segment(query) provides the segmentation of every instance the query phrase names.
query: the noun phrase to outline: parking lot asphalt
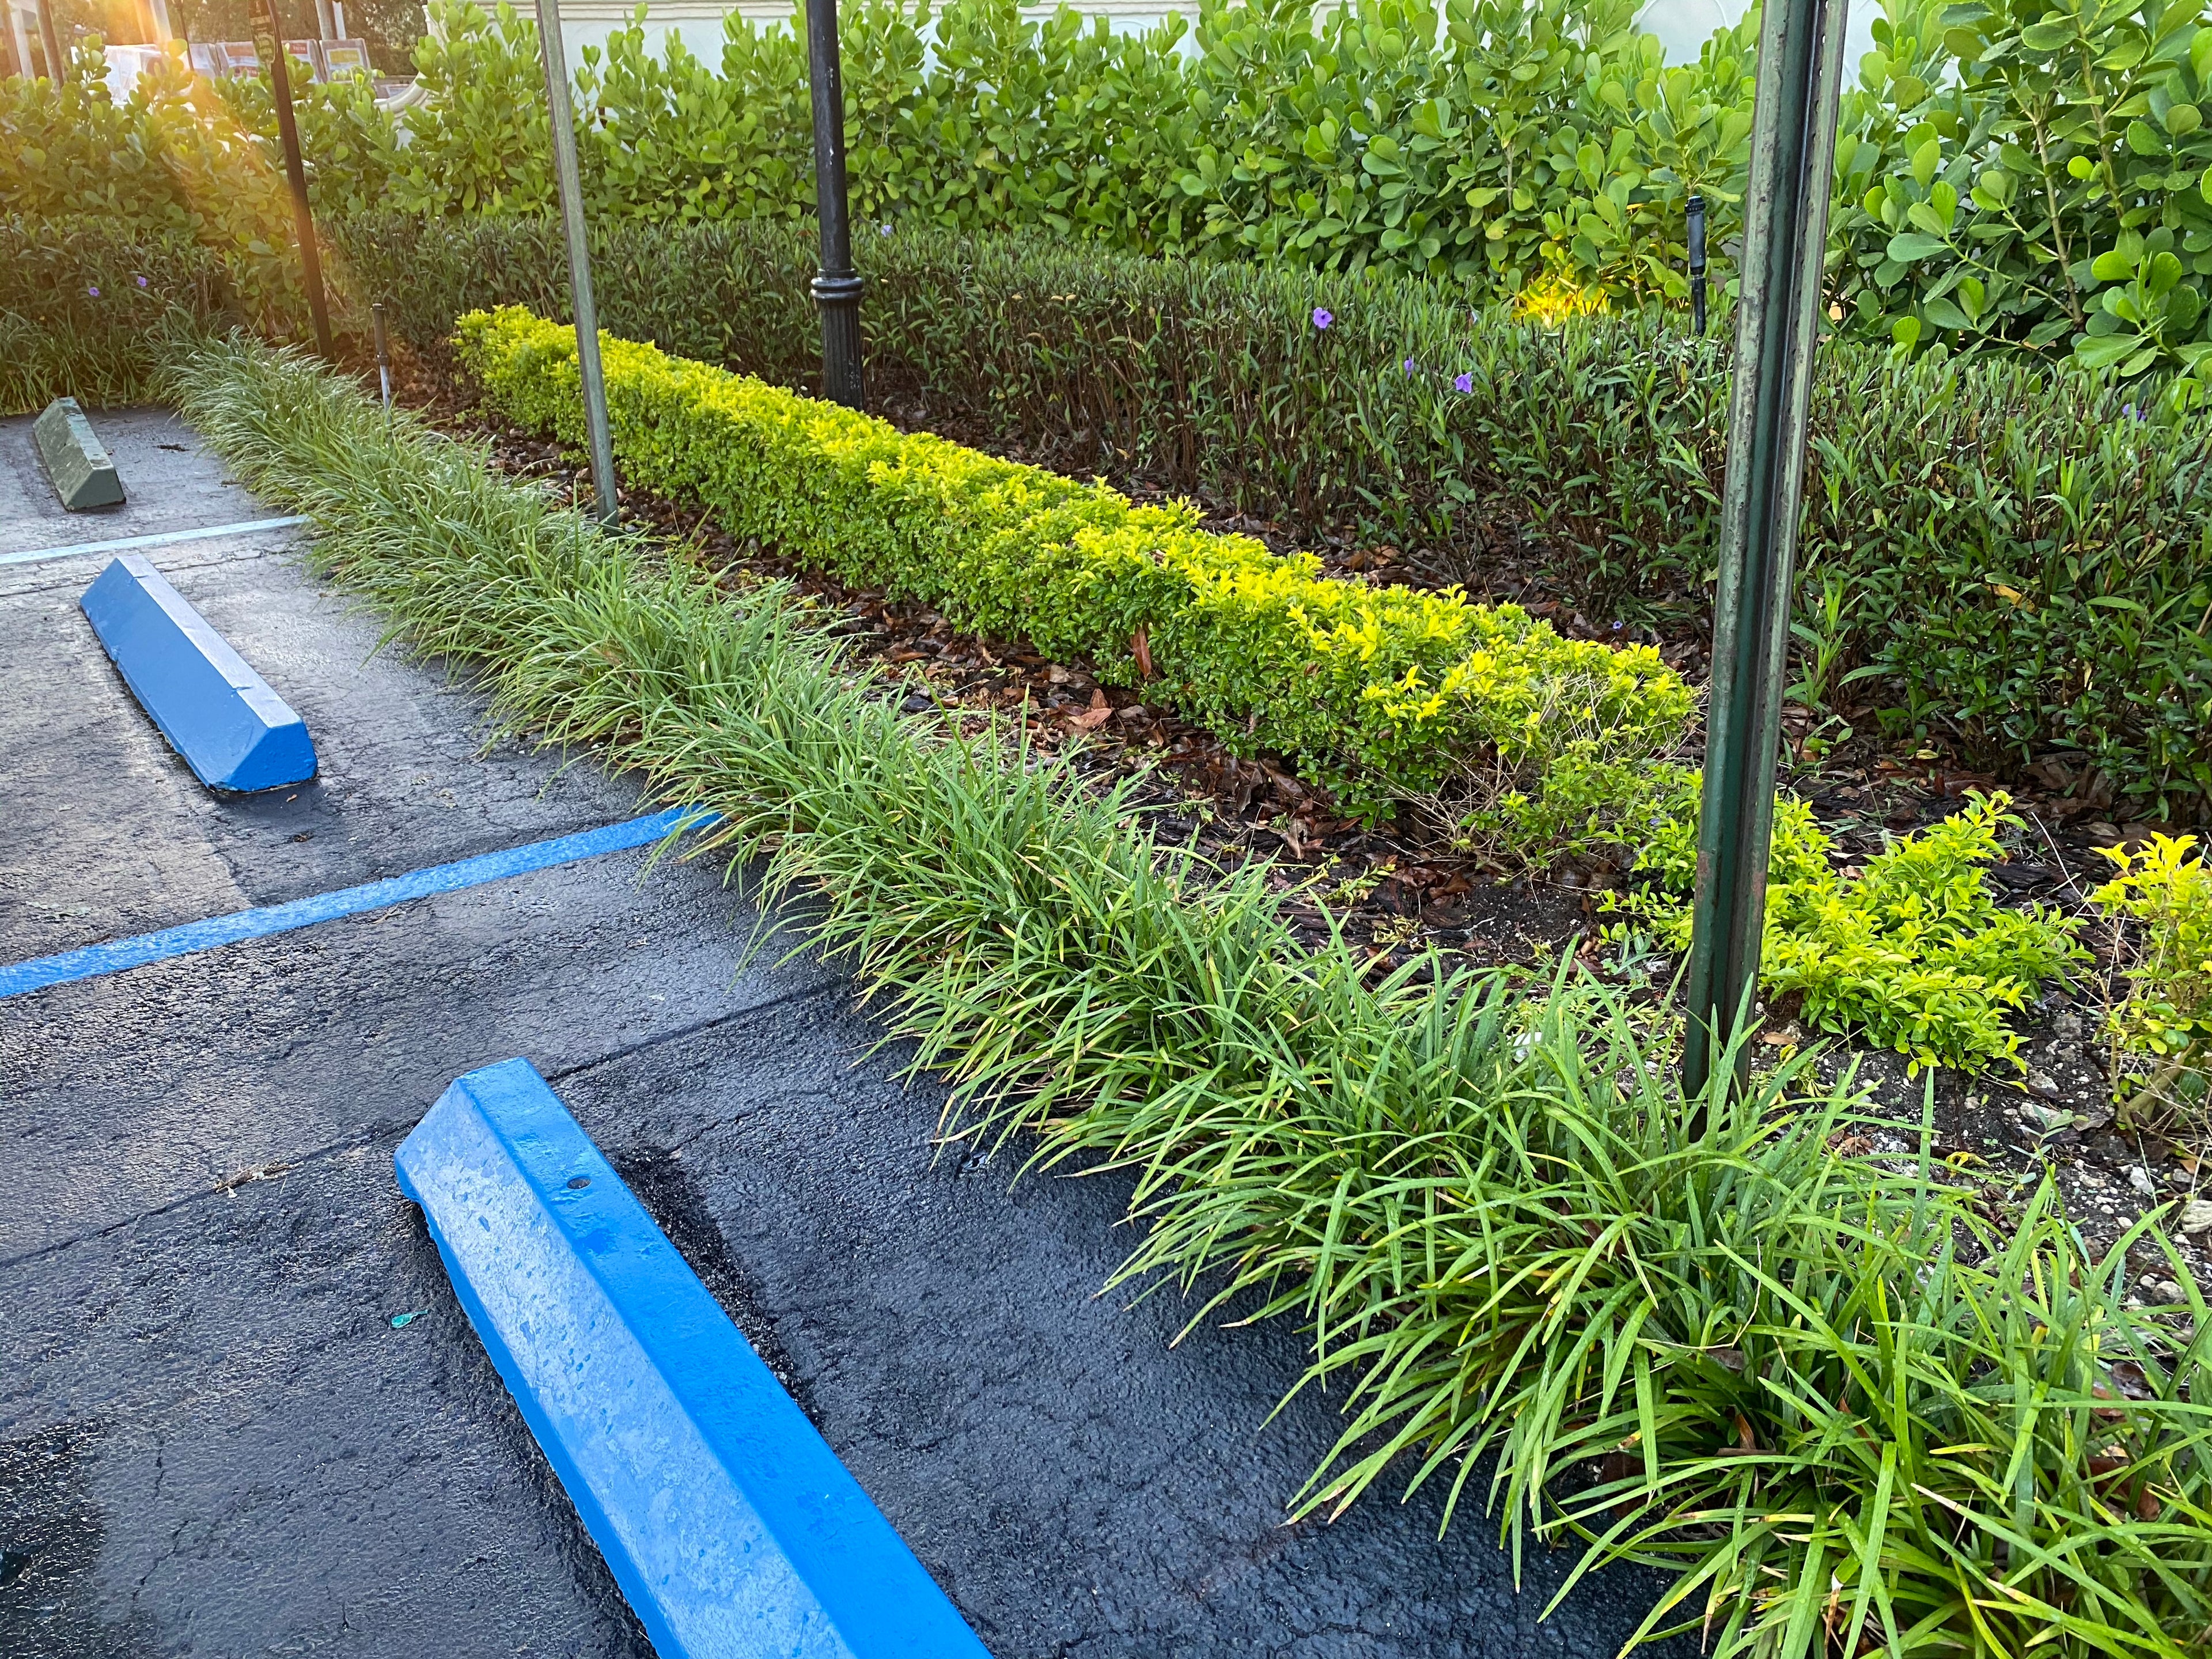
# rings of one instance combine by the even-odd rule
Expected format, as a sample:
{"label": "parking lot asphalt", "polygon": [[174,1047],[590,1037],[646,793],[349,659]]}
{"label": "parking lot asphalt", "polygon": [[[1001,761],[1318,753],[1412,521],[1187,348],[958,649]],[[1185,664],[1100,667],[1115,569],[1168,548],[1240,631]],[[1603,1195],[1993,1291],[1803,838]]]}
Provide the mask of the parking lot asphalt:
{"label": "parking lot asphalt", "polygon": [[[902,1062],[834,970],[779,948],[748,953],[757,919],[721,868],[623,853],[0,1000],[0,1146],[15,1176],[0,1236],[0,1656],[642,1654],[647,1648],[462,1315],[419,1217],[397,1192],[390,1161],[398,1141],[458,1073],[519,1054],[544,1073],[998,1656],[1611,1655],[1650,1601],[1656,1580],[1612,1573],[1539,1622],[1567,1559],[1539,1553],[1520,1591],[1479,1514],[1437,1538],[1438,1496],[1376,1493],[1338,1522],[1285,1524],[1285,1508],[1335,1432],[1329,1401],[1304,1396],[1267,1421],[1302,1367],[1295,1330],[1201,1328],[1176,1345],[1187,1311],[1173,1295],[1097,1294],[1126,1247],[1119,1176],[1012,1178],[1011,1165],[939,1154],[937,1088],[901,1080]],[[156,549],[154,562],[308,721],[324,769],[312,785],[240,799],[203,790],[135,704],[75,605],[101,558],[0,567],[0,963],[13,962],[609,823],[641,810],[630,782],[488,732],[480,696],[378,642],[378,624],[302,572],[292,539],[266,533]],[[0,424],[0,551],[267,516],[168,416],[94,415],[135,499],[125,517],[40,515],[24,421]]]}

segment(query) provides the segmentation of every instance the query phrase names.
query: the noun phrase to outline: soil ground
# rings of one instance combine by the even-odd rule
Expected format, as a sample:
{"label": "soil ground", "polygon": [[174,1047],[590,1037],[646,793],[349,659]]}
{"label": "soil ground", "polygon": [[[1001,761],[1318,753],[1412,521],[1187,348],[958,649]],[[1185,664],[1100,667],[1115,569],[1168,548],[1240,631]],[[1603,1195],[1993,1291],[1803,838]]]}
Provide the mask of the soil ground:
{"label": "soil ground", "polygon": [[[1285,1506],[1335,1435],[1331,1401],[1307,1395],[1268,1420],[1303,1367],[1297,1330],[1204,1326],[1176,1345],[1177,1298],[1097,1296],[1124,1251],[1120,1177],[1012,1179],[1012,1167],[940,1155],[933,1134],[942,1100],[817,962],[745,951],[759,918],[719,866],[611,856],[0,1001],[0,1150],[12,1176],[0,1249],[0,1659],[222,1654],[640,1656],[645,1644],[458,1307],[421,1220],[392,1181],[393,1147],[458,1072],[520,1054],[545,1074],[999,1659],[1307,1655],[1315,1659],[1612,1655],[1652,1598],[1651,1577],[1606,1573],[1540,1622],[1569,1559],[1539,1553],[1520,1589],[1479,1516],[1437,1538],[1440,1494],[1368,1499],[1337,1524],[1285,1524]],[[1,567],[0,960],[16,961],[594,827],[637,810],[629,781],[496,738],[477,695],[377,642],[380,625],[309,579],[282,533],[156,548],[154,562],[308,720],[324,768],[312,785],[240,799],[203,791],[137,707],[76,606],[100,557]],[[134,499],[97,520],[46,512],[24,421],[0,422],[0,551],[266,516],[169,416],[143,410],[95,416]]]}

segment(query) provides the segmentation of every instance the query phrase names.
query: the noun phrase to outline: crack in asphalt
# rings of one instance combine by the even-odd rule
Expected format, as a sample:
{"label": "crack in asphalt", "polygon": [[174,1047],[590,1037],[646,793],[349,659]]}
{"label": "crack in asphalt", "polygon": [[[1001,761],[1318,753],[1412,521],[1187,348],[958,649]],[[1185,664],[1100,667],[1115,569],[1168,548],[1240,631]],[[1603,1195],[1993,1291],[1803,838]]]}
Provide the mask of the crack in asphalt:
{"label": "crack in asphalt", "polygon": [[167,1215],[211,1198],[222,1196],[255,1181],[275,1179],[337,1153],[356,1149],[394,1132],[392,1124],[381,1124],[278,1163],[258,1166],[228,1176],[220,1182],[105,1225],[64,1238],[12,1257],[0,1258],[0,1272],[36,1261],[81,1245],[106,1238],[147,1220]]}
{"label": "crack in asphalt", "polygon": [[[229,1193],[256,1181],[279,1179],[311,1164],[402,1133],[407,1127],[385,1122],[370,1126],[357,1133],[289,1158],[236,1172],[213,1184],[102,1226],[65,1237],[16,1255],[0,1258],[0,1271],[9,1270],[112,1236],[142,1223]],[[577,1077],[628,1057],[805,1000],[827,996],[842,988],[839,981],[805,988],[657,1034],[546,1075],[550,1083]]]}
{"label": "crack in asphalt", "polygon": [[829,994],[843,988],[842,981],[832,981],[793,991],[645,1038],[565,1068],[544,1074],[549,1085],[582,1076],[616,1061],[652,1050],[665,1043],[706,1032],[788,1006]]}
{"label": "crack in asphalt", "polygon": [[[269,549],[188,562],[161,563],[155,567],[166,575],[178,574],[234,564],[246,563],[282,556],[282,549]],[[23,596],[82,587],[87,580],[82,573],[47,581],[0,586],[0,602]],[[81,562],[88,568],[101,560],[99,555],[69,556],[72,562]]]}

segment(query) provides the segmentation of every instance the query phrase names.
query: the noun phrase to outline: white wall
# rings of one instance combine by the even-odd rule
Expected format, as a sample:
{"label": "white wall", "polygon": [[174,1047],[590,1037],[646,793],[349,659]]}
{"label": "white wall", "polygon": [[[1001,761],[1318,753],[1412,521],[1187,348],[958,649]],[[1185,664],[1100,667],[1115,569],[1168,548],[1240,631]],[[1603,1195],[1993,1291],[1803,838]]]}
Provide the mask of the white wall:
{"label": "white wall", "polygon": [[[1719,28],[1735,25],[1748,9],[1743,0],[1650,0],[1638,19],[1641,27],[1662,40],[1669,61],[1694,62],[1703,44]],[[1874,48],[1869,26],[1881,14],[1878,0],[1856,0],[1850,6],[1846,27],[1844,85],[1855,83],[1860,58]]]}
{"label": "white wall", "polygon": [[[721,18],[732,9],[763,24],[791,20],[793,8],[781,0],[648,0],[647,23],[649,46],[658,53],[665,33],[673,33],[710,66],[719,65],[722,40]],[[1694,62],[1701,46],[1718,28],[1735,22],[1747,9],[1746,0],[1650,0],[1638,19],[1642,27],[1662,39],[1670,61]],[[610,34],[628,24],[636,0],[565,0],[561,8],[562,36],[571,69],[580,64],[580,49],[586,43],[603,46]],[[1172,11],[1182,9],[1194,21],[1196,7],[1180,8],[1159,0],[1071,0],[1078,12],[1109,16],[1117,30],[1139,31],[1150,27]],[[1855,78],[1858,59],[1873,46],[1868,26],[1879,14],[1878,0],[1856,0],[1847,30],[1846,85]],[[1025,4],[1023,10],[1033,15],[1049,15],[1052,4]]]}
{"label": "white wall", "polygon": [[[722,18],[726,12],[735,10],[762,23],[790,19],[790,6],[743,0],[732,6],[723,0],[648,0],[646,24],[648,48],[658,56],[669,33],[680,36],[689,50],[711,67],[719,67],[723,40]],[[561,5],[562,37],[571,74],[581,64],[580,49],[587,44],[604,48],[609,36],[629,24],[635,0],[568,0]]]}

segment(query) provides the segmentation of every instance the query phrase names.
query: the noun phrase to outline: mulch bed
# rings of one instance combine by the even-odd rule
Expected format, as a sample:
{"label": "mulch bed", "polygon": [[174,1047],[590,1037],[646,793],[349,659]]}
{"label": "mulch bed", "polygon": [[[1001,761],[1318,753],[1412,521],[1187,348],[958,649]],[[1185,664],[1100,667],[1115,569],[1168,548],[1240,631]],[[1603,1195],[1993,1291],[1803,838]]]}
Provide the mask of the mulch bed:
{"label": "mulch bed", "polygon": [[[1528,872],[1454,852],[1413,822],[1366,827],[1340,814],[1327,792],[1300,781],[1281,757],[1238,758],[1211,735],[1127,688],[1102,685],[1083,663],[1053,663],[1019,643],[967,636],[928,607],[835,582],[770,550],[734,543],[698,507],[623,492],[625,520],[694,547],[736,580],[787,580],[833,620],[859,658],[903,678],[905,705],[1018,722],[1040,752],[1061,753],[1101,785],[1124,781],[1163,838],[1191,842],[1224,866],[1267,859],[1277,886],[1300,889],[1285,916],[1310,944],[1327,933],[1324,903],[1380,975],[1432,945],[1475,966],[1541,968],[1570,951],[1620,982],[1651,986],[1600,939],[1599,895],[1623,878],[1602,863]],[[2096,851],[2167,826],[2118,821],[2112,798],[2079,769],[2051,759],[2008,789],[2029,830],[1990,879],[2012,900],[2051,902],[2089,919],[2081,936],[2097,957],[2073,992],[2051,991],[2021,1020],[2023,1074],[1934,1073],[1936,1123],[1942,1149],[1963,1170],[1985,1177],[1999,1203],[2047,1170],[2056,1175],[2080,1224],[2094,1242],[2108,1243],[2150,1206],[2212,1189],[2212,1146],[2203,1124],[2117,1122],[2100,1024],[2104,987],[2117,983],[2124,941],[2087,902],[2109,866]],[[1823,749],[1812,714],[1793,708],[1785,722],[1793,757],[1785,781],[1811,803],[1844,860],[1872,855],[1893,836],[1947,817],[1968,791],[1997,787],[1929,746],[1893,748],[1864,733]],[[489,441],[496,465],[575,500],[589,497],[588,471],[549,441],[498,422],[444,366],[402,356],[394,395],[445,429]],[[1917,1126],[1931,1077],[1909,1075],[1902,1057],[1802,1030],[1787,1006],[1768,1010],[1762,1052],[1826,1041],[1825,1072],[1855,1066],[1885,1115]],[[1429,584],[1434,574],[1407,567],[1395,548],[1319,548],[1329,569],[1347,580]],[[1528,578],[1491,597],[1515,599],[1571,635],[1620,641],[1624,633],[1591,623]],[[1693,681],[1704,672],[1705,641],[1688,632],[1662,639],[1646,629],[1633,631]],[[1281,550],[1293,545],[1278,527],[1224,513],[1209,514],[1209,527],[1252,533]],[[2132,1263],[2148,1297],[2162,1293],[2164,1259],[2138,1249]],[[2212,1233],[2182,1241],[2193,1268],[2212,1287]],[[993,449],[939,418],[932,429]],[[1149,493],[1142,480],[1115,481],[1135,498]]]}

